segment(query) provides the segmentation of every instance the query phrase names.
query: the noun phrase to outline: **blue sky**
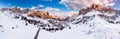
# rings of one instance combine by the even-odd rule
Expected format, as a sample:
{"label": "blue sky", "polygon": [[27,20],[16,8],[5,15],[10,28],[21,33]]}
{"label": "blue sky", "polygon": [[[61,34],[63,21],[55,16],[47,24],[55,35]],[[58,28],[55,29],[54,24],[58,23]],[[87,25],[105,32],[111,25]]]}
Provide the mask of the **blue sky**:
{"label": "blue sky", "polygon": [[[30,8],[34,6],[43,5],[44,7],[42,8],[50,7],[57,8],[63,10],[67,10],[67,8],[63,5],[59,3],[61,0],[0,0],[0,8],[3,7],[10,7],[17,6],[23,8]],[[117,0],[115,6],[112,7],[114,8],[119,8],[120,10],[120,0]]]}
{"label": "blue sky", "polygon": [[42,5],[46,6],[43,8],[47,7],[50,7],[62,9],[63,10],[67,8],[63,5],[59,3],[61,0],[51,0],[53,1],[47,0],[0,0],[0,6],[3,7],[9,7],[16,6],[24,8],[28,7],[26,8],[30,8],[34,6]]}

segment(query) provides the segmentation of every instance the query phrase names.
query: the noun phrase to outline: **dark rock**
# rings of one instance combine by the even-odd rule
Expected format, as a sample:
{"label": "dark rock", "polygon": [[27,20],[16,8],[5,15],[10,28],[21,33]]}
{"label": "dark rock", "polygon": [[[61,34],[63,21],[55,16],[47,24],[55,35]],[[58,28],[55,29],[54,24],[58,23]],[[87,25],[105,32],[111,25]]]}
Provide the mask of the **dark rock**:
{"label": "dark rock", "polygon": [[28,25],[27,21],[25,24],[26,25]]}
{"label": "dark rock", "polygon": [[19,16],[16,16],[13,18],[18,19],[19,19]]}
{"label": "dark rock", "polygon": [[11,28],[14,29],[14,27]]}
{"label": "dark rock", "polygon": [[114,25],[114,22],[112,21],[108,21],[109,23],[113,23]]}
{"label": "dark rock", "polygon": [[26,17],[22,16],[21,15],[21,20],[28,20]]}
{"label": "dark rock", "polygon": [[48,23],[45,23],[40,20],[30,19],[26,18],[28,17],[20,16],[22,21],[23,19],[26,23],[26,25],[31,24],[36,25],[34,26],[38,26],[37,27],[50,32],[55,32],[59,30],[63,30],[64,28],[68,26],[65,22],[60,21],[51,19],[48,20]]}
{"label": "dark rock", "polygon": [[2,32],[4,32],[3,30]]}
{"label": "dark rock", "polygon": [[24,10],[23,8],[22,13],[27,13],[31,10],[27,8],[25,9]]}
{"label": "dark rock", "polygon": [[71,29],[71,27],[68,28]]}
{"label": "dark rock", "polygon": [[89,31],[85,34],[90,34],[94,32],[91,31]]}
{"label": "dark rock", "polygon": [[79,21],[78,21],[74,24],[77,24],[83,21],[81,20]]}
{"label": "dark rock", "polygon": [[1,24],[0,27],[3,27]]}
{"label": "dark rock", "polygon": [[73,23],[76,24],[83,23],[83,24],[89,21],[90,20],[91,20],[96,16],[94,15],[92,16],[84,16],[81,18],[79,18],[78,17],[77,22]]}
{"label": "dark rock", "polygon": [[18,26],[15,27],[18,28]]}
{"label": "dark rock", "polygon": [[115,22],[118,24],[120,24],[120,22]]}

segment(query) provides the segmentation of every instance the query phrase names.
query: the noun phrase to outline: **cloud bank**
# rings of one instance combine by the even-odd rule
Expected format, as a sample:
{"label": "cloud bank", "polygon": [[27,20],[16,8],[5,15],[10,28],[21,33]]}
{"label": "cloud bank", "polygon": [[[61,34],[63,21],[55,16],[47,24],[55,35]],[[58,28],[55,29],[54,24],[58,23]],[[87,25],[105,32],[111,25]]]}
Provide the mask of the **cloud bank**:
{"label": "cloud bank", "polygon": [[53,15],[65,17],[72,16],[73,14],[77,14],[79,12],[77,11],[66,11],[66,12],[59,9],[59,8],[47,7],[43,9],[40,10],[44,10],[48,12],[49,12],[50,15]]}
{"label": "cloud bank", "polygon": [[73,10],[81,10],[79,9],[89,7],[93,4],[98,4],[102,6],[113,6],[114,5],[116,0],[61,0],[60,3],[61,4],[65,5],[68,9]]}

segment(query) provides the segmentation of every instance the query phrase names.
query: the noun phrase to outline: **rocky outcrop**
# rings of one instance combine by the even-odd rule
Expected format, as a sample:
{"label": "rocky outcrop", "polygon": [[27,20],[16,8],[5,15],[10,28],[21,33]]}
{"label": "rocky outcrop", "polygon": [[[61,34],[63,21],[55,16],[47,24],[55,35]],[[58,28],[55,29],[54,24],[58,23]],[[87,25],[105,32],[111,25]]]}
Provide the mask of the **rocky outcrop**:
{"label": "rocky outcrop", "polygon": [[79,15],[83,15],[86,14],[86,13],[91,11],[94,10],[101,12],[106,12],[111,13],[115,11],[113,8],[109,7],[104,7],[96,4],[92,4],[94,5],[91,5],[91,7],[87,7],[86,9],[82,9],[79,11]]}
{"label": "rocky outcrop", "polygon": [[52,19],[54,17],[50,16],[49,17],[49,13],[45,11],[41,10],[37,10],[39,11],[32,11],[28,12],[28,14],[26,15],[31,16],[36,16],[37,17],[46,19],[47,18]]}
{"label": "rocky outcrop", "polygon": [[109,16],[103,14],[99,14],[97,15],[104,19],[109,20],[114,20],[118,18],[118,16],[117,15]]}
{"label": "rocky outcrop", "polygon": [[79,15],[84,15],[88,12],[91,11],[91,8],[86,8],[88,9],[82,9],[79,11]]}
{"label": "rocky outcrop", "polygon": [[22,10],[22,13],[27,13],[31,10],[27,8],[26,8]]}
{"label": "rocky outcrop", "polygon": [[63,20],[63,18],[59,16],[51,15],[49,15],[49,13],[43,10],[40,10],[36,11],[35,10],[28,12],[27,16],[28,15],[29,16],[33,16],[45,19],[54,19]]}
{"label": "rocky outcrop", "polygon": [[31,10],[27,8],[23,9],[21,9],[15,6],[16,7],[10,8],[4,8],[0,9],[0,11],[5,12],[6,11],[10,11],[12,13],[27,13]]}
{"label": "rocky outcrop", "polygon": [[13,13],[22,13],[21,9],[16,7],[17,6],[13,7],[10,11]]}
{"label": "rocky outcrop", "polygon": [[[89,15],[89,14],[91,15],[91,14],[100,17],[101,19],[104,19],[106,21],[110,23],[113,23],[114,24],[114,23],[117,24],[120,23],[120,21],[118,21],[120,17],[120,10],[114,10],[113,8],[110,7],[104,7],[99,5],[93,4],[92,6],[85,9],[82,9],[79,11],[79,16],[78,17],[81,15],[83,16],[83,18],[78,18],[78,19],[76,19],[78,21],[74,24],[85,23],[86,21],[88,22],[87,20],[89,20],[89,18],[93,18],[89,16],[87,17],[84,16]],[[90,12],[96,11],[94,13],[96,13],[96,14],[94,14]],[[84,19],[84,17],[86,18]],[[88,14],[88,13],[90,13]],[[99,12],[99,13],[98,13]],[[94,16],[93,16],[94,17]]]}
{"label": "rocky outcrop", "polygon": [[9,8],[1,8],[0,11],[5,12],[5,11],[9,11]]}
{"label": "rocky outcrop", "polygon": [[84,24],[88,22],[89,22],[89,21],[94,19],[95,15],[91,16],[84,16],[75,20],[77,21],[73,24],[79,24],[80,23]]}
{"label": "rocky outcrop", "polygon": [[102,6],[94,4],[90,7],[93,9],[100,11],[102,10]]}

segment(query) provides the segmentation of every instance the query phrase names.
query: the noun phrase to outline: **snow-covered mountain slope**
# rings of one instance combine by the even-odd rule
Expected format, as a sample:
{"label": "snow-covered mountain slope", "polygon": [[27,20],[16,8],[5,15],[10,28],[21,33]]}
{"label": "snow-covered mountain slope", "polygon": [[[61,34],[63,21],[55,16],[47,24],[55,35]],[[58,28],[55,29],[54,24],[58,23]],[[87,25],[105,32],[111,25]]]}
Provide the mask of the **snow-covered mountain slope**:
{"label": "snow-covered mountain slope", "polygon": [[[99,16],[99,14],[104,15],[106,15],[101,13],[101,12],[94,10],[92,11],[91,11],[84,15],[80,15],[75,19],[71,21],[67,22],[68,21],[60,21],[52,19],[45,19],[34,17],[30,17],[25,15],[27,14],[19,14],[6,12],[2,13],[4,12],[0,12],[0,39],[34,39],[35,36],[38,29],[38,28],[42,28],[41,29],[38,35],[38,39],[120,39],[120,24],[118,23],[112,23],[108,22],[108,19],[104,19],[104,17]],[[116,17],[117,21],[119,18],[120,17]],[[68,19],[66,20],[70,20],[72,19]],[[114,19],[113,22],[115,21],[116,22]]]}

